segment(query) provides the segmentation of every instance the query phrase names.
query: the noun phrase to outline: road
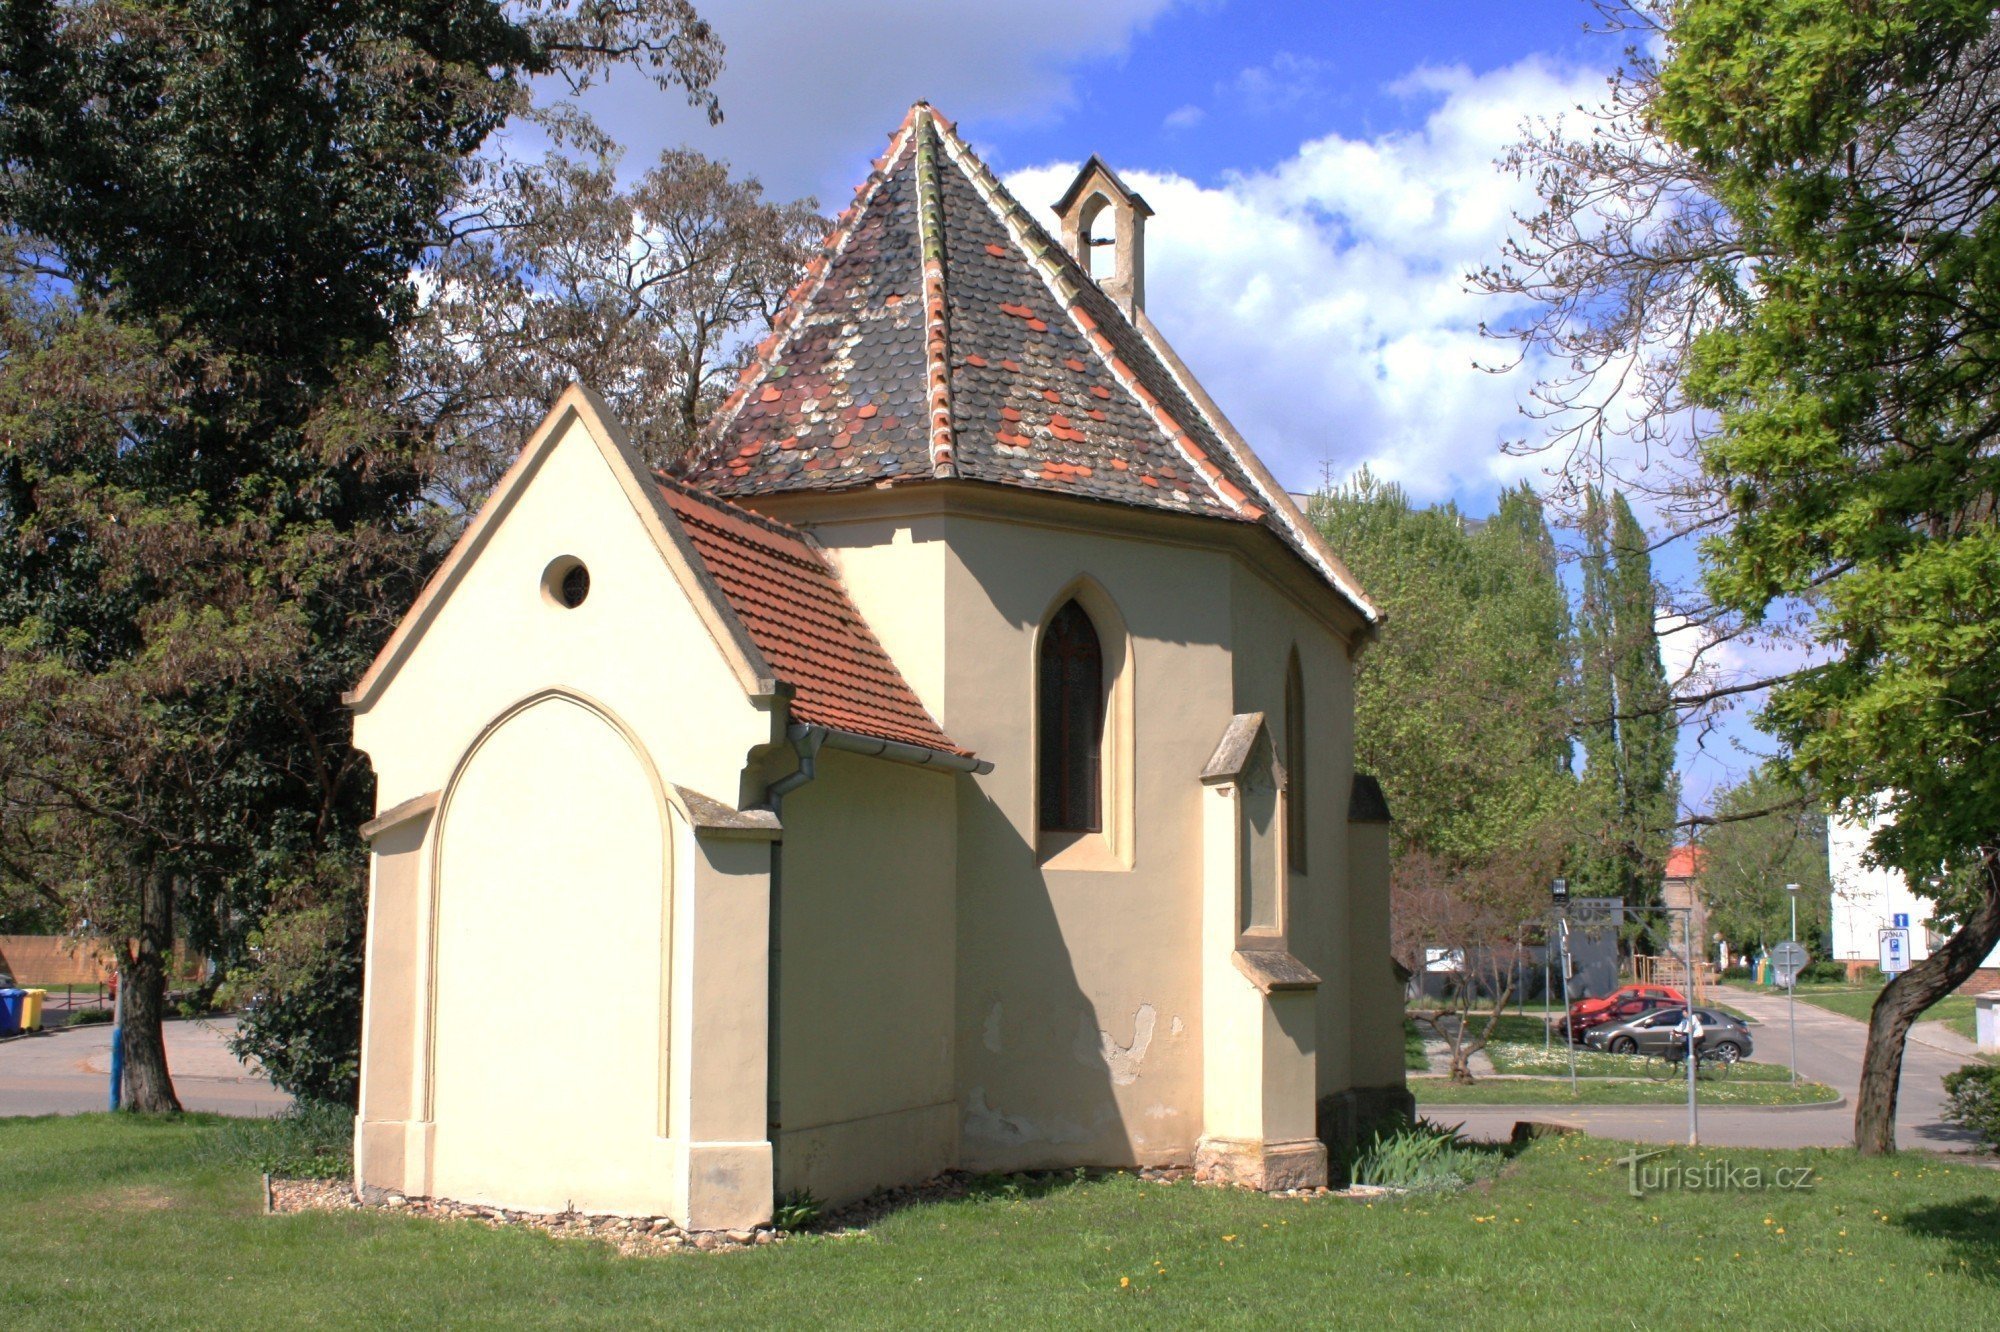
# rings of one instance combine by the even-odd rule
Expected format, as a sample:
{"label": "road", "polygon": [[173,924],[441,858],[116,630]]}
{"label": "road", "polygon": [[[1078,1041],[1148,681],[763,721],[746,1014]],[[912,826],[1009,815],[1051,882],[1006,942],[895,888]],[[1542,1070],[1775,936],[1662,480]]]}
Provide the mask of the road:
{"label": "road", "polygon": [[[111,1027],[102,1024],[56,1031],[0,1042],[0,1116],[67,1114],[107,1109]],[[246,1065],[229,1052],[226,1042],[236,1026],[234,1018],[174,1020],[165,1025],[168,1066],[184,1109],[243,1116],[276,1114],[290,1105],[290,1097],[276,1090],[254,1065]]]}
{"label": "road", "polygon": [[[1705,1145],[1740,1147],[1845,1146],[1853,1142],[1853,1102],[1858,1090],[1866,1024],[1801,1002],[1797,1006],[1798,1065],[1801,1077],[1831,1085],[1847,1098],[1841,1105],[1803,1108],[1700,1108],[1700,1136]],[[1942,1077],[1970,1062],[1972,1045],[1935,1024],[1920,1024],[1906,1047],[1898,1104],[1898,1146],[1939,1151],[1970,1151],[1979,1145],[1974,1135],[1943,1121]],[[1517,1120],[1531,1118],[1572,1125],[1595,1136],[1647,1142],[1678,1143],[1688,1140],[1686,1106],[1604,1107],[1541,1106],[1532,1108],[1420,1106],[1419,1113],[1441,1124],[1458,1124],[1471,1136],[1504,1140]],[[1787,1002],[1782,994],[1729,990],[1723,1002],[1754,1018],[1753,1034],[1759,1061],[1785,1063],[1789,1056]]]}

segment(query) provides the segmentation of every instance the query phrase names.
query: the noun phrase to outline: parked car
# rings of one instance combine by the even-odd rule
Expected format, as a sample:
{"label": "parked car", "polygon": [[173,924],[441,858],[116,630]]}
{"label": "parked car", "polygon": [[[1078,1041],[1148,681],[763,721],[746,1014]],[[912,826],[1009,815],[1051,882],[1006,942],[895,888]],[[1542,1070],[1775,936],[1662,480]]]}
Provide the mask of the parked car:
{"label": "parked car", "polygon": [[[1584,1045],[1615,1054],[1661,1054],[1679,1039],[1675,1032],[1686,1011],[1683,1006],[1657,1009],[1627,1021],[1598,1025],[1584,1034]],[[1709,1009],[1695,1009],[1703,1030],[1700,1043],[1702,1053],[1731,1061],[1751,1056],[1754,1046],[1748,1028],[1736,1018]]]}
{"label": "parked car", "polygon": [[1686,1006],[1686,995],[1672,987],[1648,984],[1633,984],[1621,987],[1610,995],[1578,1001],[1572,1005],[1559,1030],[1573,1042],[1579,1040],[1591,1028],[1608,1023],[1627,1020],[1664,1006]]}

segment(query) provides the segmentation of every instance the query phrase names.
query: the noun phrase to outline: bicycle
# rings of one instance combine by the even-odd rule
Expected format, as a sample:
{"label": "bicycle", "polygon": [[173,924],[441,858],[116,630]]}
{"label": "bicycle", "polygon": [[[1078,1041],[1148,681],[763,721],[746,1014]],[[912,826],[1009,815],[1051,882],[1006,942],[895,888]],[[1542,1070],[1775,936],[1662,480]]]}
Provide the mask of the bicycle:
{"label": "bicycle", "polygon": [[[1663,1050],[1650,1053],[1645,1060],[1645,1074],[1654,1080],[1682,1079],[1686,1077],[1686,1050],[1684,1044],[1676,1044]],[[1731,1047],[1714,1050],[1704,1049],[1697,1052],[1695,1070],[1697,1079],[1727,1079],[1740,1055]]]}

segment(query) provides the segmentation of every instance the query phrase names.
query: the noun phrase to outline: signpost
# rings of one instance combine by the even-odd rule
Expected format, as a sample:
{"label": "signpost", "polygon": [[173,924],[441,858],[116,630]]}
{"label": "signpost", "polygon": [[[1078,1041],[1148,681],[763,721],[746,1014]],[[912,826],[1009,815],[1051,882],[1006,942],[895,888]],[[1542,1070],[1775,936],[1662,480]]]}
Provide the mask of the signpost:
{"label": "signpost", "polygon": [[[1878,931],[1879,959],[1879,968],[1884,977],[1892,977],[1909,969],[1909,930],[1905,928],[1884,928]],[[1907,918],[1899,915],[1898,921]]]}
{"label": "signpost", "polygon": [[1788,990],[1788,1016],[1790,1024],[1791,1070],[1791,1083],[1796,1086],[1798,1079],[1796,1051],[1796,1006],[1795,989],[1797,977],[1810,960],[1806,948],[1794,941],[1784,941],[1772,949],[1772,958],[1778,979]]}
{"label": "signpost", "polygon": [[1566,878],[1556,878],[1552,884],[1552,899],[1559,913],[1558,926],[1561,952],[1560,960],[1565,1014],[1565,1028],[1572,1097],[1577,1095],[1577,1081],[1575,1050],[1575,1032],[1571,1026],[1571,1002],[1570,985],[1572,966],[1569,950],[1568,887]]}

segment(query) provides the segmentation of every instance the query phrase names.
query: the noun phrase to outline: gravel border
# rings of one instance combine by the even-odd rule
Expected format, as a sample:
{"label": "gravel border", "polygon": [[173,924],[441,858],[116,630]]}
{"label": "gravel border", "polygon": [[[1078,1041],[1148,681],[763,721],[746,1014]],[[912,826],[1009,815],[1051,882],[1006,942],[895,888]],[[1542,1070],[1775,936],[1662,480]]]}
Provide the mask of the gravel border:
{"label": "gravel border", "polygon": [[[530,1227],[560,1239],[588,1239],[611,1244],[622,1255],[742,1251],[785,1241],[789,1234],[768,1225],[751,1230],[687,1232],[666,1217],[629,1217],[568,1211],[550,1214],[389,1193],[376,1203],[358,1196],[350,1181],[265,1177],[263,1182],[266,1214],[373,1210],[441,1220],[468,1220],[493,1228]],[[860,1236],[884,1218],[912,1206],[978,1197],[1002,1197],[1011,1184],[1025,1197],[1043,1196],[1078,1180],[1129,1172],[1103,1169],[1084,1171],[1024,1172],[999,1176],[951,1170],[918,1184],[887,1189],[825,1212],[818,1222],[796,1233],[838,1238]],[[1396,1195],[1398,1190],[1353,1184],[1344,1190],[1321,1187],[1268,1194],[1276,1198],[1373,1200]],[[1188,1167],[1148,1167],[1132,1172],[1148,1183],[1171,1185],[1187,1182],[1203,1188],[1233,1187],[1207,1180]]]}
{"label": "gravel border", "polygon": [[390,1193],[378,1204],[362,1200],[348,1181],[273,1178],[265,1176],[266,1212],[376,1210],[440,1220],[468,1220],[494,1228],[532,1228],[560,1239],[591,1239],[610,1244],[626,1256],[676,1252],[744,1250],[777,1242],[783,1235],[771,1227],[743,1230],[686,1232],[666,1217],[633,1217],[567,1212],[548,1214]]}

